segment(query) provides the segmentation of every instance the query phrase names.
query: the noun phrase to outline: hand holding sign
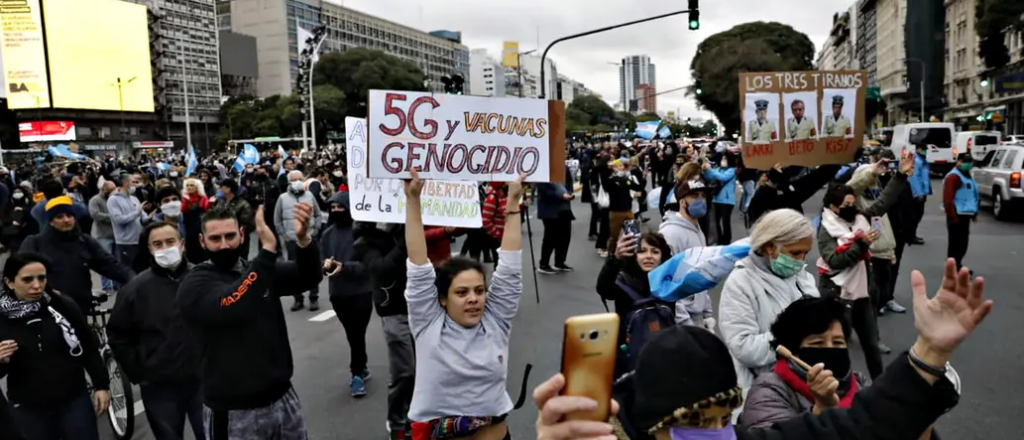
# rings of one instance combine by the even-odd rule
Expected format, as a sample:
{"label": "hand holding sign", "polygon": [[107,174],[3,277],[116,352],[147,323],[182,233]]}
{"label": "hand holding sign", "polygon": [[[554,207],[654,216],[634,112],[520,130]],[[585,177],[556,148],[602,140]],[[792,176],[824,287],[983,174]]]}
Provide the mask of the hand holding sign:
{"label": "hand holding sign", "polygon": [[421,180],[417,169],[414,168],[410,170],[410,179],[404,180],[404,189],[407,199],[417,199],[420,197],[423,187],[423,181]]}

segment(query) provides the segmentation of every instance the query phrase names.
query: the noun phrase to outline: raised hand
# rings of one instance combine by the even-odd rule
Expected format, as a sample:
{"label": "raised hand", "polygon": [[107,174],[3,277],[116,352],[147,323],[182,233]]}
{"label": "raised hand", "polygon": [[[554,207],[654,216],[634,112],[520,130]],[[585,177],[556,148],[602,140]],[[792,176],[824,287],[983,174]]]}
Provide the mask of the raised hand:
{"label": "raised hand", "polygon": [[412,168],[410,171],[410,179],[404,180],[404,190],[407,198],[419,198],[423,187],[424,182],[420,179],[417,168]]}
{"label": "raised hand", "polygon": [[906,155],[900,159],[899,172],[909,177],[913,176],[915,169],[915,160],[913,155]]}
{"label": "raised hand", "polygon": [[275,234],[266,224],[264,215],[265,205],[260,205],[257,209],[255,217],[256,231],[263,249],[267,250],[271,252],[276,252],[277,239]]}
{"label": "raised hand", "polygon": [[[536,424],[536,440],[617,440],[610,423],[578,420],[566,421],[564,417],[574,412],[592,410],[597,407],[597,402],[585,397],[563,396],[558,395],[565,385],[565,379],[561,374],[557,374],[534,389],[533,397],[538,410],[538,416]],[[613,400],[612,405],[613,414],[618,411],[618,406]]]}
{"label": "raised hand", "polygon": [[296,234],[297,242],[304,247],[310,239],[309,236],[310,223],[313,215],[313,207],[308,203],[304,202],[300,202],[295,205],[294,210],[295,221],[294,228]]}
{"label": "raised hand", "polygon": [[957,272],[954,259],[950,258],[946,261],[942,283],[934,297],[928,298],[926,292],[927,288],[924,276],[918,271],[912,271],[911,278],[913,296],[914,322],[919,338],[915,346],[915,353],[925,361],[941,362],[940,366],[927,362],[937,367],[941,367],[958,346],[971,334],[990,312],[993,304],[991,300],[983,300],[985,279],[978,277],[972,283],[967,267]]}
{"label": "raised hand", "polygon": [[522,200],[523,192],[523,182],[528,175],[526,174],[521,174],[516,180],[508,183],[508,202],[506,206],[506,210],[512,209],[513,210],[517,210]]}

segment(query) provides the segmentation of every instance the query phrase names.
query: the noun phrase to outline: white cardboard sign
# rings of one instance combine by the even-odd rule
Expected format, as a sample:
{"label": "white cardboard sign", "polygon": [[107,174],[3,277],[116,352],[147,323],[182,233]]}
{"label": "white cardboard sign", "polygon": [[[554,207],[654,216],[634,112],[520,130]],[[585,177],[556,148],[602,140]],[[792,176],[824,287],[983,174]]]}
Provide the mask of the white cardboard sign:
{"label": "white cardboard sign", "polygon": [[368,174],[374,177],[407,178],[412,167],[419,167],[421,178],[430,179],[513,182],[521,173],[531,174],[527,182],[550,182],[550,124],[548,101],[533,99],[481,97],[402,91],[370,90],[368,106],[370,160]]}
{"label": "white cardboard sign", "polygon": [[[357,221],[404,224],[406,200],[402,179],[370,178],[367,174],[367,163],[368,157],[366,145],[367,137],[366,119],[346,117],[346,144],[348,161],[347,166],[352,216]],[[478,228],[482,226],[482,221],[478,189],[478,183],[474,181],[456,181],[426,180],[421,196],[421,206],[424,225]]]}

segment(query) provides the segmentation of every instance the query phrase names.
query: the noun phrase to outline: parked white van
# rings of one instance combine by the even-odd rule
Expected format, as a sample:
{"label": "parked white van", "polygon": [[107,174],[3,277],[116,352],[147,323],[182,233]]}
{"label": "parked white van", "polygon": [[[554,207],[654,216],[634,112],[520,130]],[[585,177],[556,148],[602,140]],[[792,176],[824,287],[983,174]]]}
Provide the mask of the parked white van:
{"label": "parked white van", "polygon": [[1001,144],[1001,133],[996,131],[965,131],[956,133],[955,149],[961,152],[970,152],[975,161],[979,161],[984,160],[988,152],[993,150]]}
{"label": "parked white van", "polygon": [[962,150],[957,150],[953,145],[955,129],[953,123],[913,123],[897,125],[893,128],[892,143],[889,147],[898,158],[905,152],[914,154],[917,145],[927,145],[927,160],[932,171],[941,174],[948,172],[954,166],[956,156]]}

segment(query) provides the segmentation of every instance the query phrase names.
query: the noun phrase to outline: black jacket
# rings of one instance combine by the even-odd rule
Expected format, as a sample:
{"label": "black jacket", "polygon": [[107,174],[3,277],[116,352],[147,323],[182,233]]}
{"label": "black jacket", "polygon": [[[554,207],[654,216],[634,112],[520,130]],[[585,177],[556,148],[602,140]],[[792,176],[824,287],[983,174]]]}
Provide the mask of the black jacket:
{"label": "black jacket", "polygon": [[802,213],[802,203],[814,195],[833,179],[840,166],[836,165],[825,165],[817,168],[800,178],[792,181],[780,188],[773,188],[766,185],[758,187],[755,191],[748,208],[748,214],[751,224],[755,223],[763,214],[774,210],[787,208],[796,210]]}
{"label": "black jacket", "polygon": [[[43,409],[52,409],[81,396],[86,390],[85,376],[82,371],[87,372],[95,389],[109,389],[109,376],[99,351],[99,343],[89,326],[84,315],[69,297],[51,291],[47,294],[50,300],[43,299],[43,306],[36,314],[14,320],[0,316],[0,340],[13,340],[19,345],[7,364],[0,364],[0,377],[6,377],[8,385],[7,397],[12,405],[21,405]],[[70,348],[59,325],[47,306],[51,307],[66,319],[73,328],[81,346],[80,356],[72,356]]]}
{"label": "black jacket", "polygon": [[[942,379],[932,385],[928,384],[910,364],[905,351],[895,359],[873,385],[857,393],[850,408],[846,409],[827,410],[817,416],[807,413],[764,429],[737,430],[737,440],[867,440],[890,439],[916,439],[941,416],[958,403],[959,395],[948,380]],[[619,411],[619,418],[631,440],[653,440],[649,436],[638,434],[628,421],[627,411]],[[620,401],[630,401],[629,396],[619,396]]]}
{"label": "black jacket", "polygon": [[46,228],[40,233],[26,238],[21,247],[21,252],[33,252],[45,256],[51,260],[48,287],[60,292],[75,301],[83,313],[91,308],[92,288],[92,276],[90,270],[122,284],[127,284],[135,275],[130,268],[123,265],[99,245],[93,237],[83,233],[72,235],[62,234],[51,228]]}
{"label": "black jacket", "polygon": [[173,272],[158,266],[142,272],[130,282],[119,289],[113,309],[106,327],[109,344],[119,365],[133,383],[191,384],[199,378],[199,353],[196,345],[177,306],[176,298],[179,285],[190,268],[184,260],[178,270]]}
{"label": "black jacket", "polygon": [[373,288],[373,300],[377,315],[382,317],[408,314],[408,309],[404,294],[407,281],[406,272],[406,261],[408,257],[402,228],[397,226],[393,232],[387,232],[378,230],[366,231],[357,241],[355,245],[357,255],[362,255],[364,265],[368,270]]}
{"label": "black jacket", "polygon": [[282,397],[291,387],[293,361],[285,318],[279,298],[308,290],[322,281],[322,265],[316,244],[314,240],[305,248],[299,248],[295,261],[277,261],[277,254],[261,248],[256,257],[245,266],[242,260],[231,270],[223,270],[209,263],[198,264],[183,280],[178,290],[178,305],[202,353],[201,367],[204,390],[204,404],[214,410],[252,409],[268,406]]}

